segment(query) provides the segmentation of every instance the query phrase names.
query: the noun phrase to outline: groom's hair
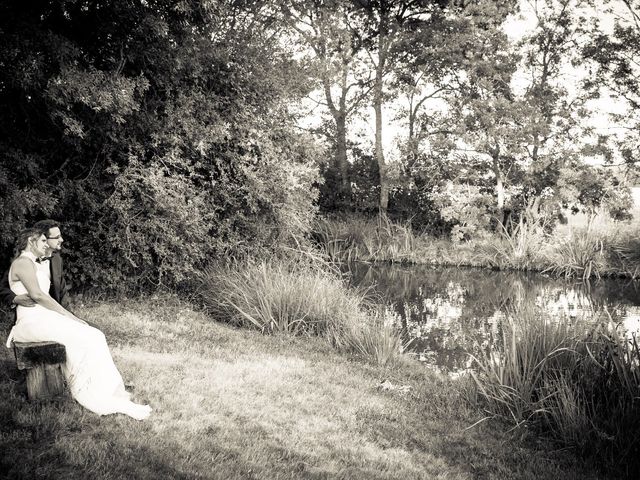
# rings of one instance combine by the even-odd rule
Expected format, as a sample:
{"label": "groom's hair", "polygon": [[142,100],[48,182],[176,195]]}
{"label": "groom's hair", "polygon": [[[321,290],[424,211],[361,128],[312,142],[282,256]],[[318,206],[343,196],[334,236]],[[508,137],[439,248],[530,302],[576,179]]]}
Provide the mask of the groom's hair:
{"label": "groom's hair", "polygon": [[46,220],[41,220],[37,222],[33,225],[33,228],[38,230],[46,236],[48,237],[48,233],[51,228],[59,228],[59,223],[51,219],[44,219]]}

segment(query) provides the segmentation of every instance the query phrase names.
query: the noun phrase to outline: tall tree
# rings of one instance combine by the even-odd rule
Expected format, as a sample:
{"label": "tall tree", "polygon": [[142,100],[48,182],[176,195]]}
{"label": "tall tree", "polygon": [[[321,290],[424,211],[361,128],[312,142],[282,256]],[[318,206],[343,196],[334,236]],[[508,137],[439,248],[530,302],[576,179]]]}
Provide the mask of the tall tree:
{"label": "tall tree", "polygon": [[586,11],[581,9],[589,6],[587,0],[545,0],[529,2],[531,12],[536,22],[536,26],[530,34],[524,36],[519,45],[524,59],[524,69],[528,79],[523,97],[530,107],[531,112],[528,123],[529,144],[527,150],[530,160],[537,166],[552,165],[556,159],[562,162],[563,152],[568,143],[575,144],[578,137],[580,122],[586,115],[585,104],[587,97],[579,88],[578,82],[570,82],[573,74],[568,71],[569,67],[581,63],[580,50],[587,38],[584,26],[587,22],[585,18]]}
{"label": "tall tree", "polygon": [[437,100],[441,100],[460,86],[461,65],[464,59],[461,55],[460,41],[464,34],[457,15],[451,15],[429,29],[419,29],[404,37],[395,47],[396,52],[403,57],[400,67],[393,72],[391,89],[405,102],[399,113],[399,119],[406,124],[406,169],[409,173],[418,159],[421,145],[427,137],[442,132],[444,119],[437,110],[427,108]]}
{"label": "tall tree", "polygon": [[449,2],[445,0],[409,0],[405,1],[391,0],[354,0],[358,17],[357,27],[365,41],[372,70],[374,72],[372,105],[375,117],[375,139],[374,154],[379,173],[380,184],[379,209],[380,214],[386,214],[389,202],[390,180],[383,147],[383,108],[386,98],[385,86],[390,73],[399,67],[401,61],[405,59],[401,49],[396,48],[399,44],[408,45],[407,36],[417,31],[426,30],[442,21],[444,8]]}
{"label": "tall tree", "polygon": [[347,130],[350,116],[359,108],[367,94],[369,79],[360,69],[358,56],[361,52],[362,46],[350,25],[351,3],[347,0],[283,1],[279,6],[280,19],[296,33],[310,55],[310,73],[319,79],[326,106],[335,125],[335,158],[340,176],[338,197],[340,205],[350,204],[351,186],[347,148]]}
{"label": "tall tree", "polygon": [[[457,93],[452,112],[458,119],[458,137],[462,142],[463,150],[473,150],[488,159],[487,169],[493,173],[498,218],[503,222],[509,171],[513,176],[523,201],[538,209],[541,194],[548,187],[553,188],[563,167],[570,166],[580,150],[590,130],[580,124],[586,113],[584,106],[588,98],[583,90],[569,88],[572,67],[579,62],[579,47],[585,40],[584,20],[580,8],[589,3],[581,0],[540,0],[533,2],[524,2],[525,15],[534,21],[534,27],[512,46],[508,41],[505,33],[487,28],[477,28],[478,41],[470,51],[469,60],[465,65],[466,81]],[[504,19],[505,15],[496,15],[495,19]]]}
{"label": "tall tree", "polygon": [[613,32],[604,32],[601,27],[596,30],[591,41],[584,48],[585,57],[593,61],[596,66],[590,70],[585,80],[585,87],[596,95],[606,89],[618,101],[626,107],[625,113],[612,114],[613,123],[620,126],[624,133],[615,143],[615,147],[624,162],[629,166],[634,166],[640,159],[640,80],[640,0],[603,0],[597,5],[614,19]]}
{"label": "tall tree", "polygon": [[456,62],[460,71],[455,88],[450,89],[450,123],[454,125],[445,135],[453,136],[458,139],[462,155],[477,154],[489,160],[488,170],[493,173],[498,218],[502,221],[505,204],[506,174],[513,168],[515,159],[522,154],[522,128],[527,111],[524,103],[516,99],[511,86],[512,78],[517,68],[518,59],[502,27],[507,16],[515,11],[516,2],[505,2],[501,3],[482,1],[459,7],[457,25]]}

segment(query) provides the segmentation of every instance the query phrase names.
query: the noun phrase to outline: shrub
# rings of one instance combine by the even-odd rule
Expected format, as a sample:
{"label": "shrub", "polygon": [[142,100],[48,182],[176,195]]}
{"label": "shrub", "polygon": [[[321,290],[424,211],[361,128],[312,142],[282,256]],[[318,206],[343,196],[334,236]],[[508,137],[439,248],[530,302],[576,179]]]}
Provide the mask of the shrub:
{"label": "shrub", "polygon": [[488,263],[503,268],[508,268],[520,270],[529,270],[537,266],[542,258],[541,251],[545,242],[544,225],[539,223],[533,216],[527,216],[524,211],[518,222],[508,229],[501,225],[497,236],[486,237],[481,245],[480,257]]}
{"label": "shrub", "polygon": [[568,237],[559,241],[553,250],[547,262],[552,265],[545,270],[559,276],[570,277],[578,277],[585,280],[593,276],[599,278],[604,271],[605,267],[605,251],[604,236],[597,232],[589,224],[586,229],[572,231]]}
{"label": "shrub", "polygon": [[481,232],[487,230],[490,224],[491,216],[490,211],[493,204],[492,195],[482,192],[480,187],[471,185],[460,185],[449,182],[443,191],[431,194],[435,205],[439,207],[442,218],[446,221],[454,224],[451,234],[452,241],[469,240]]}

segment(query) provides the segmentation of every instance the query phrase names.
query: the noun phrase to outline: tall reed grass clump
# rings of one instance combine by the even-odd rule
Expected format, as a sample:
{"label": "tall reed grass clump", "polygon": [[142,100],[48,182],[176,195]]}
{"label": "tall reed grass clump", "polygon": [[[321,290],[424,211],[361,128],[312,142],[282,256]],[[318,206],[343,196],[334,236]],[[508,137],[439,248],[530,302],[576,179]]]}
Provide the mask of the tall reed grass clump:
{"label": "tall reed grass clump", "polygon": [[611,269],[615,274],[629,278],[635,279],[640,278],[640,231],[636,227],[618,228],[609,233],[607,240],[608,248],[608,254],[607,258]]}
{"label": "tall reed grass clump", "polygon": [[516,424],[525,423],[544,410],[544,397],[540,395],[549,370],[559,370],[562,362],[571,362],[571,353],[574,346],[569,330],[564,324],[540,321],[527,311],[528,315],[516,317],[511,313],[503,322],[501,335],[495,349],[485,352],[485,356],[473,357],[475,369],[472,373],[480,395],[484,400],[489,411],[513,420]]}
{"label": "tall reed grass clump", "polygon": [[605,236],[602,232],[596,230],[589,224],[586,228],[572,231],[568,237],[558,239],[547,261],[549,266],[544,270],[558,276],[569,277],[577,277],[585,280],[592,277],[600,278],[607,271]]}
{"label": "tall reed grass clump", "polygon": [[367,318],[359,322],[350,324],[348,333],[342,337],[344,344],[340,346],[344,351],[356,353],[371,360],[378,365],[394,364],[398,358],[398,352],[405,352],[409,346],[410,341],[404,341],[392,319],[379,307],[376,312],[371,308],[367,308]]}
{"label": "tall reed grass clump", "polygon": [[476,257],[483,264],[497,267],[501,269],[532,270],[540,266],[545,242],[544,226],[534,220],[526,221],[523,215],[520,220],[509,229],[500,224],[499,229],[495,236],[485,238],[485,241],[480,243]]}
{"label": "tall reed grass clump", "polygon": [[299,262],[294,260],[272,259],[274,260],[250,261],[211,268],[204,275],[200,294],[209,313],[215,320],[257,329],[264,333],[287,333],[297,335],[313,335],[323,337],[338,350],[361,355],[378,364],[393,363],[403,351],[399,331],[373,315],[364,291],[349,289],[336,271],[323,264],[315,262]]}
{"label": "tall reed grass clump", "polygon": [[501,341],[495,350],[483,356],[474,358],[474,371],[472,375],[480,402],[490,414],[506,418],[516,426],[527,425],[552,438],[563,446],[572,448],[609,471],[630,478],[637,478],[640,474],[640,441],[637,435],[640,424],[640,352],[635,336],[625,335],[608,315],[594,323],[583,321],[570,326],[567,321],[551,321],[530,308],[512,313],[504,322]]}
{"label": "tall reed grass clump", "polygon": [[393,222],[386,216],[378,216],[374,218],[367,218],[359,216],[352,216],[341,219],[322,219],[317,222],[314,228],[314,235],[319,246],[332,261],[383,261],[400,262],[408,260],[415,253],[416,238],[410,225]]}

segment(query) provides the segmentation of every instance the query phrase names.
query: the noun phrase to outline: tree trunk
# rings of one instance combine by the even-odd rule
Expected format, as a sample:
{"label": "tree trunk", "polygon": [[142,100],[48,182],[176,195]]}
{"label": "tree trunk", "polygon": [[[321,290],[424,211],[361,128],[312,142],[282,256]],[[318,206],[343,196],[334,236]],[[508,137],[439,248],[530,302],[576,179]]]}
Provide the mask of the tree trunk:
{"label": "tree trunk", "polygon": [[417,115],[417,110],[414,110],[413,99],[413,94],[410,95],[409,102],[408,129],[407,153],[408,159],[406,171],[408,175],[412,175],[412,171],[418,157],[418,140],[416,137],[415,130]]}
{"label": "tree trunk", "polygon": [[389,183],[387,175],[387,167],[385,162],[382,141],[382,106],[383,80],[384,66],[386,58],[384,35],[380,34],[379,37],[378,50],[379,56],[376,68],[376,73],[374,89],[375,132],[375,158],[378,166],[380,187],[379,210],[379,215],[386,215],[388,206],[389,192]]}
{"label": "tree trunk", "polygon": [[492,161],[493,169],[496,180],[497,208],[497,217],[504,226],[505,219],[504,218],[505,190],[503,182],[502,174],[500,168],[498,159],[499,159],[497,154],[492,156]]}
{"label": "tree trunk", "polygon": [[350,205],[351,199],[351,185],[347,155],[346,127],[347,111],[346,100],[348,88],[347,86],[349,70],[349,63],[342,63],[341,90],[337,105],[333,100],[331,89],[332,84],[331,79],[326,73],[323,76],[323,86],[328,107],[336,126],[336,155],[335,159],[340,175],[340,183],[338,186],[337,199],[340,206]]}
{"label": "tree trunk", "polygon": [[346,120],[344,115],[340,114],[335,117],[336,125],[336,161],[340,174],[340,189],[339,196],[341,203],[350,204],[351,198],[351,184],[349,176],[349,167],[347,157],[346,128]]}

